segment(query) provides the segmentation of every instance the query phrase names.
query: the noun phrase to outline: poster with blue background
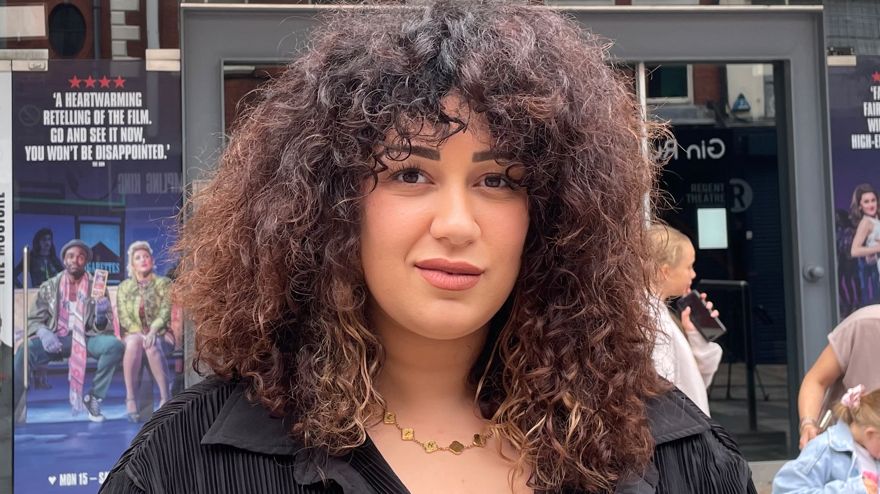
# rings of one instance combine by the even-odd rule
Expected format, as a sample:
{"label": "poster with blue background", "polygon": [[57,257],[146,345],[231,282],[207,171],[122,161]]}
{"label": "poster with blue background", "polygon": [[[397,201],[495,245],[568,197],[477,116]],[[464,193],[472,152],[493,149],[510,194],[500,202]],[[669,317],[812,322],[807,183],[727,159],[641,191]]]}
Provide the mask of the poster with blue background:
{"label": "poster with blue background", "polygon": [[[52,61],[43,72],[14,72],[12,81],[13,229],[13,331],[15,354],[14,492],[93,493],[147,418],[182,383],[182,340],[179,310],[171,305],[169,291],[175,258],[171,253],[181,200],[181,156],[180,73],[147,71],[143,61]],[[106,290],[94,289],[95,270],[107,271]],[[88,349],[82,362],[75,350],[78,341]],[[81,389],[74,389],[77,375],[85,375]],[[82,242],[61,252],[75,238]],[[30,249],[25,269],[23,248]]]}
{"label": "poster with blue background", "polygon": [[863,306],[880,303],[880,265],[877,261],[880,250],[880,216],[878,212],[878,192],[880,185],[880,56],[859,56],[855,65],[829,67],[829,97],[832,155],[832,169],[839,305],[841,319]]}

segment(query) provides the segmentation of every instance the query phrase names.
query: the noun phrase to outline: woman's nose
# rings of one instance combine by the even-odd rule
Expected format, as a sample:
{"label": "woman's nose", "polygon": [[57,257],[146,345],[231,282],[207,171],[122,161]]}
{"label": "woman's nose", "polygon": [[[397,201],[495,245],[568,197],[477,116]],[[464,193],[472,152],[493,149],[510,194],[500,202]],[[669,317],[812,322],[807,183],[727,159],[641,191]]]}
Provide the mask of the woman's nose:
{"label": "woman's nose", "polygon": [[481,235],[481,230],[476,220],[473,201],[469,196],[467,190],[463,188],[451,188],[441,191],[437,196],[436,212],[430,227],[430,232],[433,237],[439,240],[443,240],[455,246],[464,246],[473,242]]}

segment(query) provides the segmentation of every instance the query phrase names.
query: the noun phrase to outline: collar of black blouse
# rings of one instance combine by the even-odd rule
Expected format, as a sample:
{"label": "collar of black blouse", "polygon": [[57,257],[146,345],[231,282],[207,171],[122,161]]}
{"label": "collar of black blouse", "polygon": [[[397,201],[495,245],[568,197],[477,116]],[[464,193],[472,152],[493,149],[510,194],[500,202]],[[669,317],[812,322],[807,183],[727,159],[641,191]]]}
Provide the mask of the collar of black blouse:
{"label": "collar of black blouse", "polygon": [[[322,478],[331,479],[344,486],[357,487],[349,484],[357,477],[348,461],[322,454],[314,449],[303,448],[288,435],[292,424],[290,419],[272,417],[264,407],[250,403],[245,395],[243,385],[239,384],[229,397],[217,417],[201,440],[202,445],[225,445],[256,453],[290,458],[297,481],[302,484],[310,484],[322,481]],[[648,418],[655,444],[659,445],[689,436],[701,434],[711,428],[709,419],[681,392],[674,388],[669,392],[648,401]]]}

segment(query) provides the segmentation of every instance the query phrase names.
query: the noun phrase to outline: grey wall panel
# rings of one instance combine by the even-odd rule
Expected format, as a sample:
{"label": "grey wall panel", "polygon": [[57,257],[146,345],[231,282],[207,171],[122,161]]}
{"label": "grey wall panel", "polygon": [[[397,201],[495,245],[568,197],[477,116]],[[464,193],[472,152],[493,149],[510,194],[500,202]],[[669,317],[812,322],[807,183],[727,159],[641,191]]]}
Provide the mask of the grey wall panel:
{"label": "grey wall panel", "polygon": [[296,8],[237,5],[223,6],[203,4],[183,4],[181,18],[181,66],[183,90],[184,148],[184,174],[186,183],[199,179],[214,166],[223,142],[223,64],[239,62],[252,63],[290,61],[305,45],[308,33],[320,8]]}

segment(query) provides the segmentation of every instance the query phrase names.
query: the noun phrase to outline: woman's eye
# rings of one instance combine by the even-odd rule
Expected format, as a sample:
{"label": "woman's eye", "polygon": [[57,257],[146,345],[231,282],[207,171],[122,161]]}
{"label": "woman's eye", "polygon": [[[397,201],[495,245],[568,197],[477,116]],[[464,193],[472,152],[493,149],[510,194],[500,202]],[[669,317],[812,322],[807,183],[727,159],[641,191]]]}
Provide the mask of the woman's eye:
{"label": "woman's eye", "polygon": [[411,184],[423,183],[427,183],[427,179],[420,170],[416,169],[404,169],[392,175],[392,180],[398,181]]}
{"label": "woman's eye", "polygon": [[513,185],[510,179],[505,176],[501,175],[488,175],[483,178],[483,184],[487,187],[491,188],[495,188],[506,187],[513,188]]}

